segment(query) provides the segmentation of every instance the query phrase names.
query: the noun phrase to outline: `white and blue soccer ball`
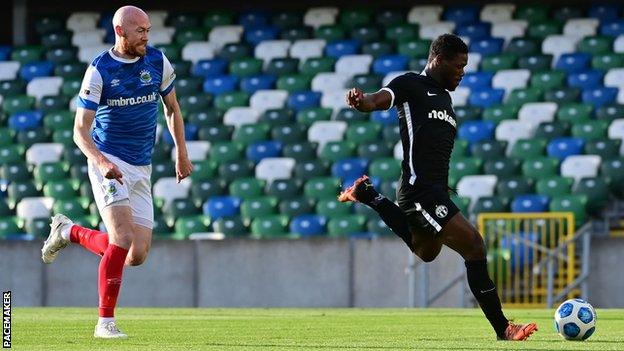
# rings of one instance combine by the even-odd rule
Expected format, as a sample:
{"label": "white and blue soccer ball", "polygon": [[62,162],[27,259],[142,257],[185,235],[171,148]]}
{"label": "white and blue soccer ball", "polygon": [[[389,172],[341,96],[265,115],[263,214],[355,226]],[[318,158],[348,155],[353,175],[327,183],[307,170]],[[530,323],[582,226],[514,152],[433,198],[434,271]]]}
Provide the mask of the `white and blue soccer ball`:
{"label": "white and blue soccer ball", "polygon": [[557,333],[567,340],[585,340],[591,336],[595,331],[596,319],[596,313],[593,307],[587,301],[580,299],[569,299],[560,305],[555,312],[555,326]]}

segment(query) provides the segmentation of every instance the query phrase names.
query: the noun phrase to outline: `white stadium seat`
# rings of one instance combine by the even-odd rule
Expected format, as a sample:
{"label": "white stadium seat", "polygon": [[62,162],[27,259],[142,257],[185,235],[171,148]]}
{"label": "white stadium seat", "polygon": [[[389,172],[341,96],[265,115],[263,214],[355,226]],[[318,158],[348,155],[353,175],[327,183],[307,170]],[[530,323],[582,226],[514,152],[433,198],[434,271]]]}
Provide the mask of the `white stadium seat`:
{"label": "white stadium seat", "polygon": [[250,107],[233,107],[228,109],[223,118],[223,124],[227,125],[231,125],[237,128],[245,124],[252,124],[257,122],[261,114],[256,110]]}
{"label": "white stadium seat", "polygon": [[532,138],[534,126],[523,121],[517,120],[503,120],[497,125],[495,132],[495,136],[496,140],[507,141],[508,149],[510,145],[512,145],[519,139],[528,139]]}
{"label": "white stadium seat", "polygon": [[217,50],[220,50],[225,44],[234,43],[239,43],[244,30],[243,26],[237,25],[225,25],[223,26],[217,26],[213,28],[210,32],[209,37],[209,41],[214,44]]}
{"label": "white stadium seat", "polygon": [[532,103],[525,103],[520,109],[518,115],[518,120],[531,124],[536,126],[543,122],[550,122],[554,121],[555,115],[558,107],[556,103],[552,102],[536,102]]}
{"label": "white stadium seat", "polygon": [[184,179],[178,184],[176,177],[164,177],[157,180],[153,187],[153,196],[156,198],[160,198],[164,200],[164,206],[168,206],[173,200],[178,199],[184,199],[188,197],[191,184],[191,179],[189,178]]}
{"label": "white stadium seat", "polygon": [[186,44],[182,49],[181,56],[183,60],[190,61],[194,63],[201,60],[210,59],[214,58],[216,52],[216,48],[213,43],[207,42],[194,41]]}
{"label": "white stadium seat", "polygon": [[54,201],[54,199],[47,197],[26,197],[19,202],[16,207],[16,215],[21,218],[25,219],[27,221],[37,218],[46,218],[50,217],[51,211]]}
{"label": "white stadium seat", "polygon": [[509,3],[499,3],[495,4],[487,4],[481,9],[480,16],[481,21],[486,22],[490,22],[495,23],[508,21],[512,19],[512,15],[515,9],[515,4]]}
{"label": "white stadium seat", "polygon": [[37,77],[30,81],[27,85],[26,89],[27,95],[35,97],[38,100],[45,96],[52,96],[59,95],[61,87],[63,83],[63,77]]}
{"label": "white stadium seat", "polygon": [[74,32],[78,32],[86,30],[96,29],[98,19],[100,15],[96,12],[73,12],[68,18],[66,24],[66,28]]}
{"label": "white stadium seat", "polygon": [[266,40],[259,43],[255,48],[254,53],[255,57],[263,60],[265,67],[272,59],[277,58],[284,58],[288,57],[289,49],[291,45],[290,41],[286,40]]}
{"label": "white stadium seat", "polygon": [[403,161],[403,148],[402,143],[403,142],[399,141],[394,145],[393,151],[393,155],[395,159]]}
{"label": "white stadium seat", "polygon": [[333,113],[335,114],[343,108],[348,107],[346,101],[346,95],[349,89],[339,89],[333,90],[323,92],[320,103],[322,107],[331,108],[333,109]]}
{"label": "white stadium seat", "polygon": [[620,154],[620,155],[624,155],[624,119],[614,119],[609,126],[608,131],[608,138],[611,139],[618,139],[622,141],[621,145]]}
{"label": "white stadium seat", "polygon": [[311,8],[306,11],[303,21],[305,25],[317,28],[323,25],[331,25],[336,23],[336,17],[339,11],[337,7],[318,7],[314,8]]}
{"label": "white stadium seat", "polygon": [[512,38],[520,37],[524,37],[528,23],[524,20],[512,20],[509,21],[494,23],[492,25],[491,33],[492,37],[504,38],[507,44]]}
{"label": "white stadium seat", "polygon": [[339,141],[343,140],[343,136],[347,128],[347,123],[343,121],[317,121],[312,124],[308,130],[308,140],[311,142],[316,142],[319,144],[318,149],[319,154],[324,144],[331,141]]}
{"label": "white stadium seat", "polygon": [[0,80],[13,80],[17,78],[17,75],[20,68],[20,62],[14,61],[3,61],[5,62],[0,62]]}
{"label": "white stadium seat", "polygon": [[579,37],[563,35],[548,35],[542,43],[542,52],[545,54],[553,54],[553,65],[555,64],[559,56],[562,54],[575,52],[577,45],[580,40]]}
{"label": "white stadium seat", "polygon": [[429,24],[439,22],[441,14],[443,13],[443,7],[440,5],[420,5],[416,6],[413,6],[408,13],[408,23],[421,25],[425,24]]}
{"label": "white stadium seat", "polygon": [[149,17],[151,25],[152,25],[152,30],[161,28],[165,26],[165,21],[168,15],[168,11],[152,10],[148,10],[147,13]]}
{"label": "white stadium seat", "polygon": [[471,92],[469,88],[467,87],[458,87],[453,91],[449,92],[450,96],[451,96],[452,104],[455,106],[464,106],[466,105]]}
{"label": "white stadium seat", "polygon": [[465,66],[464,70],[466,73],[479,71],[479,66],[482,59],[482,55],[480,53],[474,52],[470,52],[468,56],[468,61],[466,67]]}
{"label": "white stadium seat", "polygon": [[397,77],[410,72],[411,71],[392,71],[394,72],[390,72],[385,75],[382,81],[382,87],[384,87],[388,85],[393,79]]}
{"label": "white stadium seat", "polygon": [[446,33],[452,33],[456,26],[454,22],[446,21],[429,23],[422,25],[419,30],[419,34],[420,38],[425,39],[435,40],[439,36]]}
{"label": "white stadium seat", "polygon": [[290,49],[290,56],[293,58],[298,58],[301,64],[302,63],[309,58],[322,57],[326,42],[324,39],[302,39],[294,42]]}
{"label": "white stadium seat", "polygon": [[340,74],[344,74],[348,76],[353,76],[359,74],[368,74],[373,60],[373,58],[371,55],[361,54],[359,55],[346,55],[339,58],[336,63],[335,68],[335,72]]}
{"label": "white stadium seat", "polygon": [[481,197],[488,197],[494,195],[494,191],[497,181],[497,176],[493,175],[466,175],[461,178],[457,184],[457,191],[459,196],[471,198],[470,204],[474,204]]}
{"label": "white stadium seat", "polygon": [[572,18],[568,19],[564,26],[563,31],[563,35],[574,36],[580,38],[588,36],[595,36],[597,33],[597,29],[600,23],[599,19],[593,18]]}
{"label": "white stadium seat", "polygon": [[175,28],[169,27],[153,27],[150,32],[149,37],[149,41],[150,45],[168,44],[172,43],[175,32]]}
{"label": "white stadium seat", "polygon": [[349,81],[350,77],[348,75],[331,72],[323,72],[315,75],[311,83],[311,87],[313,91],[319,91],[323,92],[328,91],[339,89],[341,90],[345,88],[345,84]]}
{"label": "white stadium seat", "polygon": [[250,107],[259,112],[259,113],[263,113],[269,109],[275,109],[284,107],[286,101],[288,97],[288,92],[284,90],[258,90],[251,96],[250,101]]}
{"label": "white stadium seat", "polygon": [[272,183],[276,179],[291,179],[293,169],[295,165],[295,159],[286,157],[279,157],[275,158],[265,158],[260,161],[257,165],[255,169],[255,178],[260,179],[266,180],[268,184]]}
{"label": "white stadium seat", "polygon": [[505,89],[505,94],[508,95],[513,89],[518,88],[527,88],[527,83],[532,73],[527,69],[507,69],[505,70],[500,70],[495,73],[492,80],[492,87]]}
{"label": "white stadium seat", "polygon": [[[201,161],[206,160],[208,154],[210,150],[210,142],[202,140],[186,140],[186,145],[188,156],[191,161]],[[175,145],[171,152],[171,159],[175,161],[177,152]]]}
{"label": "white stadium seat", "polygon": [[604,77],[604,85],[608,87],[616,87],[620,89],[620,91],[624,89],[624,68],[613,68],[609,69]]}
{"label": "white stadium seat", "polygon": [[97,29],[83,30],[79,32],[74,32],[71,39],[72,45],[77,47],[86,46],[97,44],[103,44],[106,33],[106,30],[101,28]]}
{"label": "white stadium seat", "polygon": [[616,53],[624,53],[624,34],[620,34],[615,40],[613,44],[613,51]]}
{"label": "white stadium seat", "polygon": [[87,63],[91,63],[95,57],[106,51],[113,47],[111,44],[94,44],[96,45],[83,46],[79,48],[78,53],[78,58],[80,62]]}
{"label": "white stadium seat", "polygon": [[36,143],[30,146],[26,152],[26,160],[28,164],[32,164],[36,166],[48,162],[57,162],[61,159],[63,152],[64,148],[63,144],[57,143]]}
{"label": "white stadium seat", "polygon": [[598,174],[598,170],[601,163],[601,157],[597,155],[572,155],[564,159],[561,164],[560,169],[561,176],[574,178],[576,184],[581,179],[587,177],[596,177]]}

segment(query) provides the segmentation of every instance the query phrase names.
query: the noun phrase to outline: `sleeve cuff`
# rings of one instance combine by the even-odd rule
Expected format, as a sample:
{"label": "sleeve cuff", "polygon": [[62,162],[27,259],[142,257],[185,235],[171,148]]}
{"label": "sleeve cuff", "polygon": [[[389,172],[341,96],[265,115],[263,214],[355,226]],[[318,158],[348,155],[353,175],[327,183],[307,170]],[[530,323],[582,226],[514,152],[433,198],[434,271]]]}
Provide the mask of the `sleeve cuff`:
{"label": "sleeve cuff", "polygon": [[388,87],[384,87],[380,90],[383,90],[389,92],[391,96],[391,100],[390,105],[386,110],[386,111],[392,109],[390,108],[394,107],[395,95],[393,91],[389,88]]}
{"label": "sleeve cuff", "polygon": [[163,97],[168,95],[174,87],[173,80],[172,80],[168,86],[164,89],[160,91],[160,95]]}
{"label": "sleeve cuff", "polygon": [[95,111],[97,110],[98,106],[95,102],[85,99],[81,97],[78,97],[77,102],[77,107],[78,107]]}

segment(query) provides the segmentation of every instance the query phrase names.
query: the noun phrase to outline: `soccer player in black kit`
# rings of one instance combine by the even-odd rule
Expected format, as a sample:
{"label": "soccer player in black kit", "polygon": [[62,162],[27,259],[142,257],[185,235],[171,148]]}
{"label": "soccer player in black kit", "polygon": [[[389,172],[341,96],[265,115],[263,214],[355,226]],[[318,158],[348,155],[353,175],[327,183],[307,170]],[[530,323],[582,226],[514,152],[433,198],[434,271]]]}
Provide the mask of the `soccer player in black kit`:
{"label": "soccer player in black kit", "polygon": [[513,323],[504,316],[496,288],[488,274],[485,245],[481,235],[471,223],[467,221],[449,197],[448,178],[449,163],[456,133],[456,120],[449,91],[455,90],[463,77],[468,55],[468,48],[460,38],[451,34],[443,34],[431,44],[427,65],[422,73],[406,73],[394,79],[385,87],[375,93],[367,94],[356,88],[351,89],[346,96],[348,105],[362,112],[397,108],[403,150],[402,175],[397,192],[398,206],[376,191],[367,176],[362,177],[337,197],[341,202],[357,201],[365,204],[375,210],[389,227],[406,243],[410,250],[426,262],[432,262],[440,252],[442,245],[446,245],[461,255],[465,261],[469,286],[485,315],[494,329],[499,340],[526,340],[537,328],[536,323],[520,324]]}

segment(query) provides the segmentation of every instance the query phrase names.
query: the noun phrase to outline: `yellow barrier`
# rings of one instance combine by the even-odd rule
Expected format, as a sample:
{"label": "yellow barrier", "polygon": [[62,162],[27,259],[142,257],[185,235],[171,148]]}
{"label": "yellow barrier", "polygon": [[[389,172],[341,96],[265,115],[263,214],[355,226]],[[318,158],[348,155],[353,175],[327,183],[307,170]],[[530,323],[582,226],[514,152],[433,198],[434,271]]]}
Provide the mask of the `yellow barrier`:
{"label": "yellow barrier", "polygon": [[[555,295],[572,283],[579,273],[573,239],[575,231],[574,216],[571,212],[553,212],[549,213],[483,213],[478,216],[478,229],[482,233],[488,252],[488,270],[497,287],[502,301],[506,306],[535,308],[546,307],[548,291],[548,258],[554,254],[556,259],[552,260],[554,270],[552,288]],[[553,249],[567,244],[567,248],[554,253]],[[568,297],[575,295],[573,290]]]}

